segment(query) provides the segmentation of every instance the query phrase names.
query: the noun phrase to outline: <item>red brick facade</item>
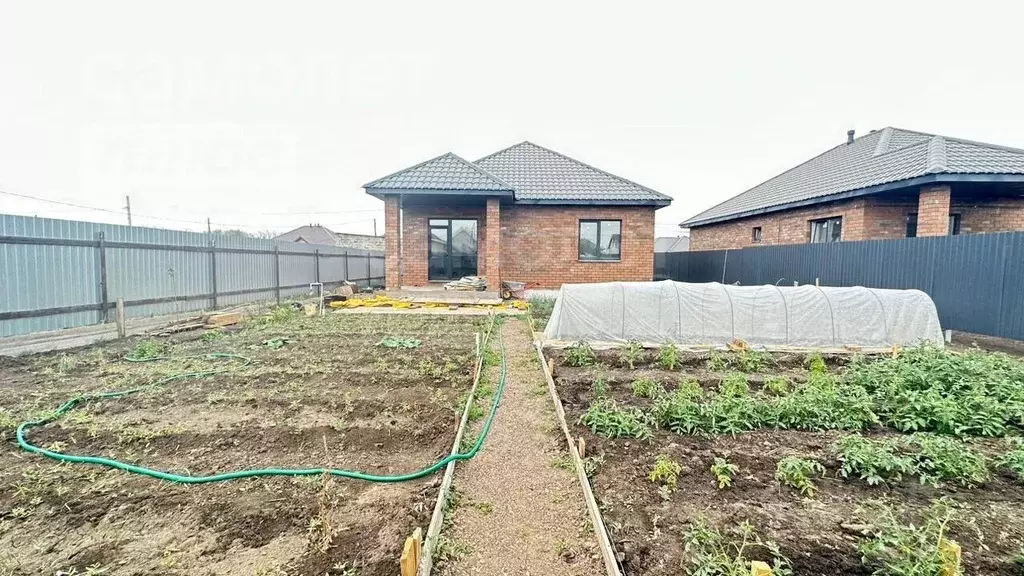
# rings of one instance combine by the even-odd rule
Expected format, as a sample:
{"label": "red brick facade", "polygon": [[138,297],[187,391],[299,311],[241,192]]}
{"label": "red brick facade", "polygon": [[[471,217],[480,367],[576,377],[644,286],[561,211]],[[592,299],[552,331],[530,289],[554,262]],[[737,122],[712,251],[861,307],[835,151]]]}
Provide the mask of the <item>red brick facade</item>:
{"label": "red brick facade", "polygon": [[[555,288],[566,282],[649,281],[653,278],[654,233],[654,207],[606,207],[542,206],[501,204],[493,197],[485,205],[458,207],[405,201],[402,208],[401,265],[403,272],[401,282],[397,281],[398,241],[398,218],[388,218],[391,203],[386,205],[386,264],[388,288],[428,285],[428,263],[429,219],[434,218],[461,218],[477,220],[478,274],[488,278],[489,284],[499,279],[526,282],[536,287]],[[588,262],[579,260],[579,223],[581,219],[621,220],[621,258],[617,261]]]}
{"label": "red brick facade", "polygon": [[[716,224],[693,227],[690,232],[690,250],[736,249],[756,245],[795,244],[810,242],[811,220],[842,216],[841,241],[905,238],[907,231],[907,217],[911,214],[918,214],[917,236],[944,235],[948,231],[950,215],[960,215],[960,234],[987,233],[1024,230],[1024,197],[972,197],[968,195],[959,196],[947,186],[922,188],[920,194],[893,196],[871,196],[845,201],[821,204],[810,207],[783,211]],[[761,243],[753,243],[754,227],[761,227]]]}

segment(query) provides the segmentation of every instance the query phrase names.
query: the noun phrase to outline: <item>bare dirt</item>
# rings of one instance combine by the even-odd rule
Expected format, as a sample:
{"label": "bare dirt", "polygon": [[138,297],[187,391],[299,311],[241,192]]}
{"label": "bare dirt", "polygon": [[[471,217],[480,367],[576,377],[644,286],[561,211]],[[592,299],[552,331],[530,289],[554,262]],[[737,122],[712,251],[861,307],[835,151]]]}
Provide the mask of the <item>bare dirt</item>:
{"label": "bare dirt", "polygon": [[[734,526],[748,519],[763,537],[775,541],[792,563],[796,575],[870,575],[873,570],[862,563],[856,547],[859,538],[840,525],[865,521],[857,507],[868,501],[887,499],[906,508],[911,517],[926,510],[934,499],[950,497],[961,506],[949,536],[962,545],[965,575],[1022,575],[1024,570],[1017,562],[1024,545],[1024,486],[996,474],[988,484],[973,489],[935,488],[920,485],[915,477],[873,488],[864,482],[837,477],[838,463],[829,448],[841,432],[813,432],[762,430],[735,436],[685,436],[658,429],[650,440],[600,438],[577,421],[594,396],[593,383],[599,376],[609,384],[609,395],[622,404],[647,407],[649,401],[632,396],[629,383],[640,377],[654,378],[671,390],[682,380],[696,379],[706,388],[716,387],[723,375],[705,369],[706,355],[685,355],[682,369],[664,371],[646,362],[633,371],[620,366],[614,351],[600,353],[600,366],[573,368],[561,363],[561,351],[548,349],[546,355],[557,358],[556,383],[573,433],[586,439],[588,453],[604,459],[591,481],[626,576],[663,576],[683,574],[684,548],[683,534],[697,517],[706,517],[717,527]],[[779,459],[792,455],[816,458],[828,468],[825,477],[815,480],[818,490],[813,498],[804,498],[794,490],[781,486],[774,476]],[[684,466],[676,491],[666,500],[648,477],[658,455],[665,454]],[[807,376],[800,355],[778,355],[779,365],[767,374],[750,374],[752,388],[767,375],[783,374],[797,381]],[[720,490],[709,468],[716,457],[725,457],[740,468],[732,488]],[[832,371],[844,362],[840,356],[828,359]],[[869,434],[886,434],[879,429]]]}
{"label": "bare dirt", "polygon": [[[336,478],[260,478],[191,486],[167,482],[97,466],[64,464],[19,450],[12,429],[17,422],[52,409],[79,393],[135,387],[175,372],[227,367],[229,372],[199,379],[180,380],[122,399],[87,402],[59,421],[28,431],[32,443],[73,454],[103,456],[180,474],[197,475],[256,468],[346,468],[377,474],[402,474],[423,468],[449,453],[461,413],[460,397],[470,388],[474,359],[474,332],[482,330],[484,319],[421,316],[333,315],[322,318],[283,317],[274,322],[249,322],[244,329],[208,340],[193,332],[164,340],[170,360],[138,364],[121,359],[141,339],[0,361],[0,576],[106,571],[102,574],[394,575],[403,541],[417,527],[427,527],[441,476],[397,484],[380,484]],[[421,347],[392,349],[374,345],[385,335],[415,337],[422,341]],[[248,355],[254,363],[184,357],[216,351]],[[274,337],[288,340],[280,349],[263,344]]]}

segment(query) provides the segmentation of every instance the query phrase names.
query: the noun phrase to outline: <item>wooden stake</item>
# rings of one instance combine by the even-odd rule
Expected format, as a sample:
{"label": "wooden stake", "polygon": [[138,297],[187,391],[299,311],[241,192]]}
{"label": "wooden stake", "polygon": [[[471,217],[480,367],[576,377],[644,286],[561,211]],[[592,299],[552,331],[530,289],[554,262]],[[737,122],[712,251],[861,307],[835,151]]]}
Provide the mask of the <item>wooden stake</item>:
{"label": "wooden stake", "polygon": [[116,302],[116,319],[118,338],[125,338],[126,334],[125,313],[125,308],[123,298],[118,298]]}
{"label": "wooden stake", "polygon": [[578,437],[577,442],[577,448],[579,456],[581,459],[585,458],[585,441],[583,437]]}
{"label": "wooden stake", "polygon": [[401,576],[416,576],[419,564],[422,544],[422,528],[416,528],[413,533],[405,542],[400,562]]}
{"label": "wooden stake", "polygon": [[554,358],[552,358],[548,360],[548,370],[550,374],[551,374],[553,378],[555,375],[555,371],[554,366],[555,368]]}

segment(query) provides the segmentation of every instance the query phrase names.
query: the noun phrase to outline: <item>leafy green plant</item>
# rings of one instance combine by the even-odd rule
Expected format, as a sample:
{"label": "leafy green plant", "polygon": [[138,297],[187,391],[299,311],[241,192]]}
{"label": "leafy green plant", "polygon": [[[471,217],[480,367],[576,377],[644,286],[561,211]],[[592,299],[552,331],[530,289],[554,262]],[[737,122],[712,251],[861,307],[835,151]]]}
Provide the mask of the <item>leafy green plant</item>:
{"label": "leafy green plant", "polygon": [[787,393],[790,389],[791,383],[788,378],[781,376],[773,376],[765,380],[764,387],[767,390],[775,394],[780,395]]}
{"label": "leafy green plant", "polygon": [[720,393],[725,396],[736,397],[749,395],[750,389],[747,377],[741,373],[733,373],[724,377],[720,384]]}
{"label": "leafy green plant", "polygon": [[687,574],[698,576],[749,576],[752,572],[751,563],[760,557],[767,561],[771,568],[773,576],[791,576],[793,572],[790,562],[781,552],[775,543],[760,539],[749,522],[743,522],[734,530],[734,534],[724,534],[710,525],[706,518],[700,517],[692,524],[684,535],[684,566]]}
{"label": "leafy green plant", "polygon": [[595,379],[593,386],[595,397],[598,398],[603,398],[608,396],[609,389],[606,381],[603,378],[599,377]]}
{"label": "leafy green plant", "polygon": [[163,355],[165,349],[164,345],[154,340],[148,339],[138,342],[126,356],[133,360],[150,360],[158,358]]}
{"label": "leafy green plant", "polygon": [[816,490],[815,484],[811,481],[811,477],[818,476],[824,476],[825,470],[824,466],[815,460],[793,456],[789,456],[779,461],[775,477],[784,485],[797,489],[804,496],[813,497]]}
{"label": "leafy green plant", "polygon": [[738,466],[729,462],[724,458],[716,457],[714,462],[710,468],[717,481],[719,489],[731,487],[733,482],[734,477],[738,470]]}
{"label": "leafy green plant", "polygon": [[904,522],[901,518],[904,512],[883,504],[875,504],[859,511],[871,521],[872,535],[860,542],[858,547],[864,563],[874,567],[873,576],[952,576],[962,574],[958,561],[958,555],[953,551],[958,545],[946,537],[948,524],[954,519],[952,507],[947,500],[937,500],[927,512],[923,522],[919,524]]}
{"label": "leafy green plant", "polygon": [[676,489],[679,474],[682,472],[682,465],[674,461],[668,455],[658,455],[653,468],[649,475],[651,482],[665,486],[670,490]]}
{"label": "leafy green plant", "polygon": [[728,368],[729,364],[727,359],[721,352],[712,350],[709,354],[706,364],[707,370],[713,372],[721,372]]}
{"label": "leafy green plant", "polygon": [[218,328],[215,328],[204,331],[200,338],[204,342],[213,342],[224,338],[226,334],[223,329]]}
{"label": "leafy green plant", "polygon": [[839,439],[835,444],[834,449],[841,463],[840,474],[844,477],[856,476],[865,481],[870,485],[877,485],[889,480],[899,481],[903,475],[914,472],[914,460],[900,452],[900,439],[872,440],[859,435],[848,435]]}
{"label": "leafy green plant", "polygon": [[874,403],[866,390],[859,386],[837,382],[829,375],[813,376],[806,382],[798,386],[789,393],[767,400],[767,404],[762,411],[765,415],[766,425],[783,429],[816,430],[860,430],[868,428],[878,422],[878,417],[874,411]]}
{"label": "leafy green plant", "polygon": [[567,365],[577,367],[590,366],[596,364],[597,358],[591,346],[586,341],[579,341],[565,348],[564,355],[564,360]]}
{"label": "leafy green plant", "polygon": [[807,355],[805,362],[809,371],[813,375],[819,375],[826,374],[828,370],[827,366],[822,356],[819,352],[812,352]]}
{"label": "leafy green plant", "polygon": [[657,361],[659,366],[663,369],[671,371],[676,369],[676,367],[680,365],[679,350],[674,343],[668,342],[659,348]]}
{"label": "leafy green plant", "polygon": [[644,361],[645,357],[644,349],[641,343],[631,339],[620,351],[619,356],[619,360],[620,364],[627,367],[632,370],[638,364]]}
{"label": "leafy green plant", "polygon": [[915,472],[919,475],[921,483],[939,486],[947,482],[954,482],[965,487],[971,487],[985,483],[989,478],[989,473],[984,455],[974,450],[964,442],[955,438],[925,433],[916,433],[908,440],[917,450],[912,454],[915,459]]}
{"label": "leafy green plant", "polygon": [[661,385],[650,378],[645,377],[635,380],[632,384],[632,392],[634,396],[653,399],[661,396],[666,393],[664,389]]}
{"label": "leafy green plant", "polygon": [[1024,440],[1016,437],[1008,439],[1009,449],[996,459],[995,463],[997,467],[1003,468],[1007,470],[1015,477],[1018,482],[1024,482]]}
{"label": "leafy green plant", "polygon": [[775,363],[770,353],[766,351],[745,348],[737,352],[734,360],[737,367],[742,371],[748,373],[755,373],[764,371]]}
{"label": "leafy green plant", "polygon": [[651,437],[651,430],[645,414],[637,408],[621,407],[612,399],[606,398],[599,398],[588,406],[587,410],[579,417],[579,423],[589,428],[593,433],[606,438],[628,437],[640,439],[645,439]]}

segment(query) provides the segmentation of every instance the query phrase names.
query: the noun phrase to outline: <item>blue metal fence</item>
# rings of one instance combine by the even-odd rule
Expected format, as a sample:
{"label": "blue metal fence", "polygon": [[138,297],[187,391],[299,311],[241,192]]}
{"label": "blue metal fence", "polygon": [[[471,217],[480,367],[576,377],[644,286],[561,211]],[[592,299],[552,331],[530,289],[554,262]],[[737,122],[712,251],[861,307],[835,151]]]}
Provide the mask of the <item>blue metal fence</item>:
{"label": "blue metal fence", "polygon": [[861,286],[898,289],[917,288],[929,294],[935,302],[943,328],[1014,339],[1024,339],[1024,232],[913,238],[891,240],[755,247],[733,250],[670,253],[656,256],[656,278],[693,282],[721,282],[747,285],[807,283],[834,286]]}
{"label": "blue metal fence", "polygon": [[124,299],[128,318],[186,312],[234,304],[291,297],[308,292],[308,283],[318,281],[331,285],[347,280],[366,285],[384,285],[384,258],[381,252],[294,243],[284,243],[215,233],[210,234],[18,216],[0,215],[0,337],[94,324],[107,321],[118,299]]}

